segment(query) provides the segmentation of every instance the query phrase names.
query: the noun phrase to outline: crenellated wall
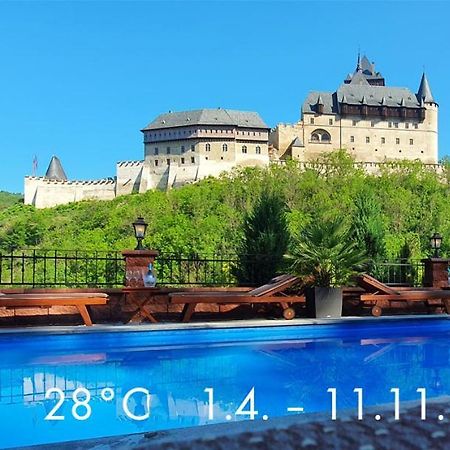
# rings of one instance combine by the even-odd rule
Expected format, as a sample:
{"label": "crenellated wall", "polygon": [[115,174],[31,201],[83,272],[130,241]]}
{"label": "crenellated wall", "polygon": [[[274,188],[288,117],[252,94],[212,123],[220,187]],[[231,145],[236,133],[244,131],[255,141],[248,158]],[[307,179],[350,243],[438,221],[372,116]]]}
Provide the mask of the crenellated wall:
{"label": "crenellated wall", "polygon": [[25,177],[24,203],[33,205],[37,208],[41,208],[52,207],[61,204],[85,200],[111,200],[115,198],[116,194],[116,181],[113,177],[99,180],[83,181],[63,181],[51,180],[44,177],[29,177]]}

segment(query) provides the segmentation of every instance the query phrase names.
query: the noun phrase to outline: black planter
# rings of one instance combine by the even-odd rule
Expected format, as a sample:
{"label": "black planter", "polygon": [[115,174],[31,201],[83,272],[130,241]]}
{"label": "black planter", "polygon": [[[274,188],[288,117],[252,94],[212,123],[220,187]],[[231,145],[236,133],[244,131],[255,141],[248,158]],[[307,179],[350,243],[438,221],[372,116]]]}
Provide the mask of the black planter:
{"label": "black planter", "polygon": [[322,287],[312,287],[306,289],[306,304],[308,317],[315,318],[338,318],[342,317],[342,288]]}

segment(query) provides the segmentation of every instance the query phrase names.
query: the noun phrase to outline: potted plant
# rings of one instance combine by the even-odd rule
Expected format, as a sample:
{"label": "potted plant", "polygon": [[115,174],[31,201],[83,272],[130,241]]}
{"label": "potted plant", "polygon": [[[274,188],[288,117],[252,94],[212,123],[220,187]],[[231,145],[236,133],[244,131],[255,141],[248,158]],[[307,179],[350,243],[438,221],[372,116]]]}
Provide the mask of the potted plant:
{"label": "potted plant", "polygon": [[285,256],[291,261],[291,271],[303,278],[306,285],[306,304],[309,317],[323,318],[328,317],[342,317],[342,287],[346,285],[351,278],[362,271],[362,266],[368,261],[363,251],[352,239],[349,229],[338,219],[320,221],[314,221],[298,235],[294,239],[290,254]]}

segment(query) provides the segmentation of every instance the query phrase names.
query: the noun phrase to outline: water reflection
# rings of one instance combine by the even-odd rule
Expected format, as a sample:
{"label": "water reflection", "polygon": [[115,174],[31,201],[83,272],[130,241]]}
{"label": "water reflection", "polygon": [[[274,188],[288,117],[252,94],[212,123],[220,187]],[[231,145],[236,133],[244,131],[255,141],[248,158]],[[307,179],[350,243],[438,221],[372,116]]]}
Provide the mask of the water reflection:
{"label": "water reflection", "polygon": [[[18,343],[13,353],[0,344],[0,424],[2,439],[2,447],[8,447],[199,425],[214,422],[224,422],[228,413],[235,421],[238,407],[251,388],[255,386],[255,407],[261,418],[264,413],[271,417],[286,415],[288,407],[303,407],[306,412],[330,411],[330,397],[326,388],[335,387],[338,391],[338,409],[356,408],[355,386],[364,388],[364,406],[392,403],[391,387],[400,387],[401,401],[418,399],[417,387],[426,387],[429,396],[450,395],[449,325],[445,324],[445,330],[436,337],[432,327],[423,328],[404,338],[390,332],[383,336],[374,328],[361,334],[344,332],[342,337],[311,339],[286,339],[280,328],[280,338],[243,344],[145,345],[115,346],[113,337],[101,352],[97,341],[87,345],[86,338],[71,337],[71,347],[66,347],[62,341],[56,350],[37,344],[30,352],[30,342]],[[92,399],[88,402],[93,414],[85,421],[74,420],[72,395],[80,387],[88,389]],[[52,388],[59,388],[67,399],[54,414],[65,416],[63,421],[47,421],[43,420],[55,407],[58,395],[46,400],[45,393]],[[131,395],[124,410],[123,399],[135,387],[147,388],[150,393],[150,418],[141,421],[131,420],[129,415],[144,416],[148,411],[146,394],[139,392]],[[203,391],[206,387],[214,388],[214,420],[208,419],[208,394]],[[104,388],[111,388],[116,396],[110,402],[101,398]],[[85,406],[79,406],[76,412],[81,415],[86,414]],[[62,336],[51,339],[66,339]]]}

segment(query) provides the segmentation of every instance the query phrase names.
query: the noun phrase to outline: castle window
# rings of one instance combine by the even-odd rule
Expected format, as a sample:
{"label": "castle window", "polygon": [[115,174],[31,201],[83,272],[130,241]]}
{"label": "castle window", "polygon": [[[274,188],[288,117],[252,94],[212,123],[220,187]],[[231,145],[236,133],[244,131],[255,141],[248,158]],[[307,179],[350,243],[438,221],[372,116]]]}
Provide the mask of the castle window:
{"label": "castle window", "polygon": [[353,143],[355,142],[355,137],[354,136],[350,136],[350,142]]}
{"label": "castle window", "polygon": [[227,144],[223,144],[222,148],[223,152],[227,152],[228,148]]}
{"label": "castle window", "polygon": [[413,139],[409,139],[409,144],[412,145],[413,145],[414,141],[413,143]]}
{"label": "castle window", "polygon": [[195,163],[195,157],[191,157],[191,163]]}
{"label": "castle window", "polygon": [[169,147],[167,147],[166,152],[168,154],[172,153],[171,152],[171,148]]}
{"label": "castle window", "polygon": [[209,143],[207,143],[205,147],[205,148],[208,153],[211,149],[211,147]]}
{"label": "castle window", "polygon": [[415,129],[418,129],[418,123],[415,123],[414,126]]}
{"label": "castle window", "polygon": [[329,125],[333,125],[333,119],[330,118],[329,121]]}
{"label": "castle window", "polygon": [[370,143],[370,137],[367,136],[366,139],[366,143]]}
{"label": "castle window", "polygon": [[385,144],[386,140],[385,141],[385,137],[381,137],[381,144]]}
{"label": "castle window", "polygon": [[312,118],[314,117],[310,118],[310,124],[314,124],[314,118]]}
{"label": "castle window", "polygon": [[247,146],[243,145],[242,148],[242,153],[246,154],[247,152]]}
{"label": "castle window", "polygon": [[170,159],[169,157],[166,161],[168,166],[170,166]]}
{"label": "castle window", "polygon": [[401,151],[403,150],[399,150],[399,153],[403,152]]}
{"label": "castle window", "polygon": [[154,163],[156,167],[157,166],[159,165],[159,161],[157,160],[156,159]]}
{"label": "castle window", "polygon": [[155,147],[154,150],[154,155],[158,155],[159,154],[159,150],[158,147]]}
{"label": "castle window", "polygon": [[394,125],[395,128],[398,128],[399,127],[399,123],[395,122]]}
{"label": "castle window", "polygon": [[181,164],[185,164],[185,159],[183,156],[181,159]]}
{"label": "castle window", "polygon": [[405,128],[408,129],[409,129],[409,123],[405,123]]}
{"label": "castle window", "polygon": [[185,152],[185,146],[181,146],[181,152]]}
{"label": "castle window", "polygon": [[356,126],[357,125],[357,121],[355,120],[352,121],[352,126]]}
{"label": "castle window", "polygon": [[389,128],[393,127],[392,126],[392,122],[389,122],[388,125]]}
{"label": "castle window", "polygon": [[371,121],[371,127],[375,127],[375,122],[373,121]]}
{"label": "castle window", "polygon": [[330,143],[331,141],[331,136],[326,130],[320,129],[315,129],[311,135],[310,141],[313,142],[321,142]]}
{"label": "castle window", "polygon": [[191,146],[191,151],[195,152],[193,151],[195,151],[195,146],[193,143]]}
{"label": "castle window", "polygon": [[256,154],[261,154],[261,147],[260,146],[256,146]]}
{"label": "castle window", "polygon": [[400,144],[400,138],[396,138],[396,143],[397,145]]}

